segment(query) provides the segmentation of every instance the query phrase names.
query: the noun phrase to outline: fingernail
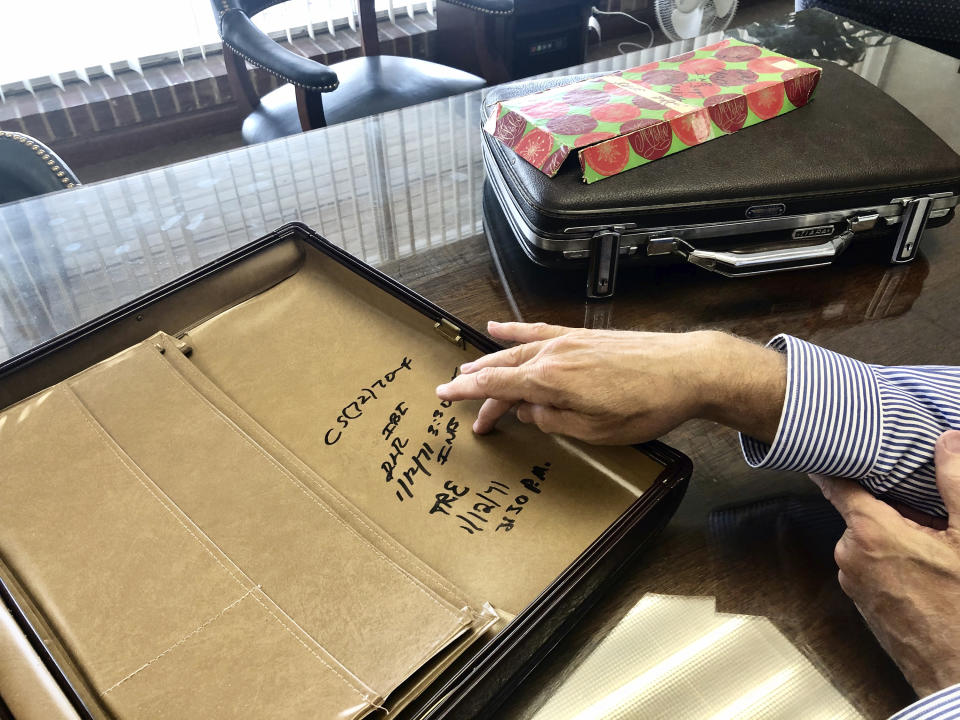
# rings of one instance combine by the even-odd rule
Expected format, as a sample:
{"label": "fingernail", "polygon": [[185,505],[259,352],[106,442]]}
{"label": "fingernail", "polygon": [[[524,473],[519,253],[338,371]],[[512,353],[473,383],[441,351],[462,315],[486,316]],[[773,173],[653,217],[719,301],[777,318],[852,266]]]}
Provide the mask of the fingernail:
{"label": "fingernail", "polygon": [[488,327],[498,326],[502,324],[496,321],[490,320],[487,324]]}
{"label": "fingernail", "polygon": [[447,387],[447,384],[441,384],[436,387],[435,391],[438,395],[439,394],[445,391]]}
{"label": "fingernail", "polygon": [[943,447],[948,453],[960,455],[960,431],[956,430],[947,430],[943,436]]}
{"label": "fingernail", "polygon": [[474,364],[473,362],[466,362],[468,363],[463,363],[460,367],[460,371],[465,373],[470,371]]}

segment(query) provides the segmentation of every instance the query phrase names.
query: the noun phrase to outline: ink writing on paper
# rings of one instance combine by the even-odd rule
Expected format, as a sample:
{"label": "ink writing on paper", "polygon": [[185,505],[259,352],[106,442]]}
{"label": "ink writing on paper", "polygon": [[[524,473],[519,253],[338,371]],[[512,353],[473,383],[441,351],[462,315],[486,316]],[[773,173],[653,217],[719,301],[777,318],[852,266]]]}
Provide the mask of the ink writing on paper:
{"label": "ink writing on paper", "polygon": [[531,468],[530,477],[524,477],[519,482],[520,490],[512,490],[509,484],[500,480],[490,480],[475,486],[476,489],[446,481],[442,491],[436,493],[429,514],[452,517],[464,532],[473,535],[489,530],[507,532],[513,529],[520,514],[531,500],[542,492],[551,463],[546,462]]}
{"label": "ink writing on paper", "polygon": [[404,370],[411,371],[411,358],[404,357],[397,368],[386,373],[372,382],[366,387],[362,388],[354,400],[342,408],[335,421],[334,426],[328,429],[324,436],[324,443],[329,446],[338,442],[352,421],[359,419],[364,413],[364,406],[369,402],[379,400],[378,392],[384,392],[390,384],[394,382],[399,374]]}
{"label": "ink writing on paper", "polygon": [[404,401],[401,401],[389,415],[387,424],[384,427],[381,432],[385,439],[389,440],[393,433],[396,429],[403,417],[407,412],[408,408],[406,406]]}
{"label": "ink writing on paper", "polygon": [[[445,400],[432,410],[424,430],[425,438],[419,445],[411,442],[411,434],[403,420],[409,409],[407,401],[401,401],[389,415],[380,433],[389,442],[386,459],[381,463],[385,483],[393,485],[398,503],[415,497],[415,486],[430,477],[437,483],[441,479],[435,476],[439,468],[448,462],[460,425],[456,417],[447,412],[453,403]],[[454,378],[459,372],[458,368],[453,373]]]}
{"label": "ink writing on paper", "polygon": [[414,453],[410,454],[403,471],[395,476],[396,483],[401,487],[395,493],[398,500],[402,502],[405,497],[412,498],[413,494],[412,489],[415,483],[415,476],[422,475],[429,477],[433,475],[428,467],[435,451],[425,440]]}

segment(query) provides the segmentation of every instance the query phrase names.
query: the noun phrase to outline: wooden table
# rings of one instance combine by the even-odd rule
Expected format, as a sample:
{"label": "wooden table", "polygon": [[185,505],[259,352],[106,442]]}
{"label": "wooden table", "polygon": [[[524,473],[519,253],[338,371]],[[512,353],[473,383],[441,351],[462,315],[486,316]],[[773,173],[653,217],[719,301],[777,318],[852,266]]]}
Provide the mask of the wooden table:
{"label": "wooden table", "polygon": [[[483,171],[479,148],[480,93],[474,93],[0,208],[0,362],[253,239],[286,221],[300,220],[472,324],[482,327],[487,319],[539,320],[574,326],[673,331],[713,326],[762,341],[784,331],[868,362],[888,364],[956,364],[960,358],[960,222],[927,232],[919,258],[909,266],[888,266],[882,250],[867,244],[853,247],[831,268],[738,280],[723,279],[690,266],[628,270],[620,276],[616,297],[600,304],[584,301],[582,275],[549,272],[532,265],[507,238],[485,238],[482,207]],[[696,470],[685,501],[656,544],[622,574],[614,590],[533,676],[503,715],[523,717],[557,683],[576,654],[586,652],[645,592],[716,596],[718,611],[768,616],[868,718],[884,716],[912,701],[913,693],[837,585],[832,549],[844,526],[804,475],[748,469],[733,431],[705,422],[691,422],[664,439],[691,456]],[[903,103],[960,151],[958,61],[817,10],[731,33],[800,58],[811,37]],[[569,69],[569,74],[630,67],[716,41],[713,36]]]}

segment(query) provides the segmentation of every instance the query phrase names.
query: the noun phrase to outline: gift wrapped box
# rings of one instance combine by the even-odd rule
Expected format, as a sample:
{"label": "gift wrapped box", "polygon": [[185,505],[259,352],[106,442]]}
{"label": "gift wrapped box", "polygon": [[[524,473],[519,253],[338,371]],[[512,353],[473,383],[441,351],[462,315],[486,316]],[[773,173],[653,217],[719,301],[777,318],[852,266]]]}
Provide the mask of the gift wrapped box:
{"label": "gift wrapped box", "polygon": [[810,101],[820,77],[820,68],[732,38],[715,44],[663,60],[498,103],[489,116],[484,129],[548,176],[553,177],[574,149],[577,153],[585,182],[592,183],[801,107]]}

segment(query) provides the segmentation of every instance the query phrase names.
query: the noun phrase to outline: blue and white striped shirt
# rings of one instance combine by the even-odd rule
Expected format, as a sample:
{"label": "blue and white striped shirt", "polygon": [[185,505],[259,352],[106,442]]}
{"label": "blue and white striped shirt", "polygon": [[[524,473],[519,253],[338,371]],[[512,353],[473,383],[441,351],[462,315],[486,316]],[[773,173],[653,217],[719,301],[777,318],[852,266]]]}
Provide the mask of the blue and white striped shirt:
{"label": "blue and white striped shirt", "polygon": [[937,438],[948,429],[960,429],[960,366],[914,366],[892,367],[866,364],[787,335],[778,335],[769,344],[787,355],[787,391],[780,423],[772,446],[741,435],[741,444],[747,462],[753,467],[771,468],[857,479],[879,498],[898,501],[935,516],[947,516],[936,486],[933,453]]}
{"label": "blue and white striped shirt", "polygon": [[[857,479],[878,498],[897,501],[938,517],[947,515],[937,488],[933,461],[935,442],[948,429],[960,429],[960,366],[919,366],[891,367],[866,364],[787,335],[778,335],[768,345],[787,355],[787,391],[779,425],[772,446],[741,434],[741,448],[751,467],[780,469]],[[960,720],[960,683],[929,696],[894,715],[890,720]]]}

